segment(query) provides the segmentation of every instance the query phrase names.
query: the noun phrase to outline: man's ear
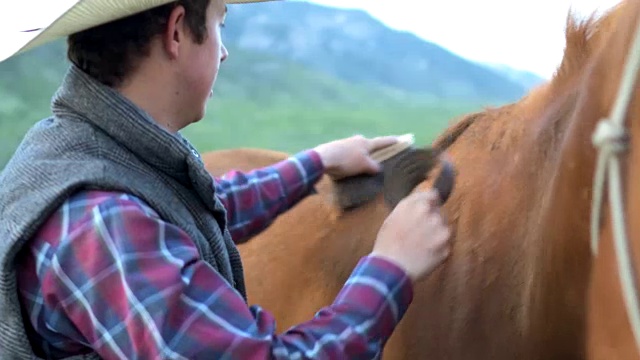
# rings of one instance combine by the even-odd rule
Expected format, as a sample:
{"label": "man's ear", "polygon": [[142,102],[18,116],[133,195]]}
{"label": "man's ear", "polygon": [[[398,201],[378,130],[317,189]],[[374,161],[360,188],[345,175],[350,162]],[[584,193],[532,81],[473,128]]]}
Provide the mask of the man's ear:
{"label": "man's ear", "polygon": [[162,42],[163,48],[171,60],[176,59],[179,55],[180,51],[180,47],[184,44],[187,37],[185,23],[185,9],[182,5],[178,5],[170,13],[166,26],[162,35]]}

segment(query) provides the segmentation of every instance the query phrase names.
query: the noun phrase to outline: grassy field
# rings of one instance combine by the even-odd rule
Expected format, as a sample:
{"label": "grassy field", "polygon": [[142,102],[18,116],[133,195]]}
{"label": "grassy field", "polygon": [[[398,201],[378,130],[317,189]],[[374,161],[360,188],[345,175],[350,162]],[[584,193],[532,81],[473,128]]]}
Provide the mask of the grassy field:
{"label": "grassy field", "polygon": [[327,141],[360,133],[369,136],[414,132],[420,143],[429,142],[448,125],[457,116],[472,111],[475,107],[462,105],[384,108],[328,107],[305,108],[299,105],[266,107],[261,107],[250,104],[226,104],[213,109],[208,117],[186,129],[183,133],[202,151],[223,148],[242,147],[246,146],[261,147],[290,152],[297,151]]}
{"label": "grassy field", "polygon": [[[262,106],[249,102],[224,101],[214,102],[209,107],[207,116],[198,123],[192,125],[184,130],[183,134],[202,152],[219,149],[242,147],[258,147],[290,152],[295,152],[327,141],[359,133],[369,136],[414,132],[419,143],[428,143],[458,116],[479,108],[472,105],[443,105],[366,108],[358,107],[302,106],[298,104],[275,104]],[[38,120],[49,115],[45,101],[39,109],[20,109],[8,116],[8,101],[3,101],[5,114],[0,114],[0,169],[4,166],[31,125]]]}

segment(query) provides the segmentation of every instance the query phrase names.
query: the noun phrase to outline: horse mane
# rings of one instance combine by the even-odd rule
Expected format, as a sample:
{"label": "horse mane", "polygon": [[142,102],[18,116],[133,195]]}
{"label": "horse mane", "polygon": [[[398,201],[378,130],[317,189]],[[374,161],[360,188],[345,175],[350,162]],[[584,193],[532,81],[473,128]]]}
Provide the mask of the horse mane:
{"label": "horse mane", "polygon": [[606,43],[607,38],[610,34],[613,26],[617,24],[623,9],[628,3],[622,2],[609,9],[599,16],[594,12],[589,16],[581,20],[576,17],[572,10],[570,10],[567,19],[565,34],[565,40],[566,44],[562,61],[552,78],[551,84],[557,86],[561,86],[577,76],[581,75],[583,71],[590,61],[600,50]]}
{"label": "horse mane", "polygon": [[478,111],[461,117],[450,127],[443,133],[435,139],[432,145],[434,149],[439,152],[443,152],[449,147],[478,119],[485,116],[487,112],[492,110],[486,109],[483,111]]}
{"label": "horse mane", "polygon": [[573,10],[569,10],[565,27],[565,47],[560,64],[548,82],[535,88],[516,102],[498,107],[487,107],[479,111],[465,115],[455,121],[453,125],[434,140],[432,146],[437,149],[443,151],[449,147],[472,125],[478,120],[495,118],[499,115],[507,112],[511,118],[521,119],[526,117],[514,115],[527,113],[531,114],[543,112],[555,98],[557,94],[567,87],[575,84],[583,73],[590,60],[601,48],[606,42],[606,38],[619,15],[622,11],[622,4],[618,4],[599,17],[594,11],[584,19],[579,19]]}

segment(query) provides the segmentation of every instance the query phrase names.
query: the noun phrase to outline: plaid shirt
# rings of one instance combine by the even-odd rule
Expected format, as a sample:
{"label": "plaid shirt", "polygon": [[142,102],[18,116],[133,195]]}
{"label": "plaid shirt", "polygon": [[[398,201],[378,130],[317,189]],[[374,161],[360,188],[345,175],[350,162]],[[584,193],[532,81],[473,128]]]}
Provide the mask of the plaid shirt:
{"label": "plaid shirt", "polygon": [[[383,259],[369,256],[362,258],[333,304],[320,310],[314,318],[281,334],[275,333],[275,320],[270,313],[256,305],[248,307],[242,298],[217,272],[201,259],[193,242],[181,229],[162,220],[155,211],[138,198],[122,193],[89,191],[74,194],[49,219],[29,244],[18,269],[20,294],[38,355],[47,358],[58,358],[94,350],[104,359],[284,359],[307,358],[322,359],[373,358],[379,356],[385,343],[412,300],[413,290],[409,279],[401,269]],[[229,225],[234,236],[245,237],[260,231],[277,216],[308,194],[323,172],[322,164],[316,152],[308,150],[274,166],[246,173],[232,172],[217,180],[216,190],[229,212]]]}

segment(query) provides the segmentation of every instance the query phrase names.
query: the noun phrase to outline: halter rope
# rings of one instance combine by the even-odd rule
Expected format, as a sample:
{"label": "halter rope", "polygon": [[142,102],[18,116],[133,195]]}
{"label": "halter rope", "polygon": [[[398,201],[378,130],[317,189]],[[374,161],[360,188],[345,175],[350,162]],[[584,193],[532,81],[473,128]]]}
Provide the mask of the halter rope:
{"label": "halter rope", "polygon": [[601,120],[598,124],[592,140],[599,152],[594,182],[594,189],[591,218],[591,249],[594,255],[598,254],[599,230],[605,181],[608,169],[608,191],[616,256],[618,257],[618,269],[627,311],[637,347],[640,351],[640,303],[634,266],[631,257],[631,253],[625,227],[624,208],[622,192],[621,169],[619,155],[627,149],[627,143],[628,135],[624,127],[624,122],[640,67],[640,21],[636,31],[633,46],[630,51],[624,71],[617,98],[610,116]]}

